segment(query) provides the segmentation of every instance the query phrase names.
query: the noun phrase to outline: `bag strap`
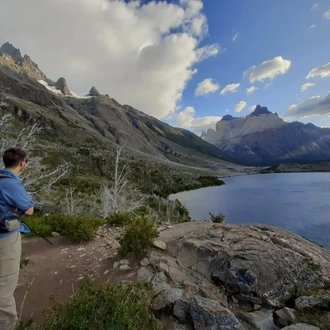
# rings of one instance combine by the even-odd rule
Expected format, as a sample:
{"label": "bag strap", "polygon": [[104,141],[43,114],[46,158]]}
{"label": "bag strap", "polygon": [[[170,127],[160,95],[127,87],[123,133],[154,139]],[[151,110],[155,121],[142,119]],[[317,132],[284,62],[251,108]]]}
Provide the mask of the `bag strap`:
{"label": "bag strap", "polygon": [[[0,171],[0,180],[2,179],[9,178],[14,179],[14,177],[8,174],[2,173]],[[2,222],[5,218],[7,215],[7,213],[0,213],[0,222]]]}

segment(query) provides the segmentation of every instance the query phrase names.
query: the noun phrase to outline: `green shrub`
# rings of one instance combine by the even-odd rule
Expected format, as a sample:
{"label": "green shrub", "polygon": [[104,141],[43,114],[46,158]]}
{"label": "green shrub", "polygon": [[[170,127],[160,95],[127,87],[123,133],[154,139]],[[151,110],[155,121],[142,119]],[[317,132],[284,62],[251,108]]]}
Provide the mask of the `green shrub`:
{"label": "green shrub", "polygon": [[153,295],[150,283],[121,283],[116,285],[110,284],[103,285],[98,289],[93,288],[92,279],[85,279],[82,285],[72,299],[70,303],[66,304],[60,303],[48,311],[44,325],[38,328],[40,330],[91,330],[156,330],[161,330],[162,327],[160,323],[149,310],[150,302]]}
{"label": "green shrub", "polygon": [[33,218],[27,223],[30,228],[37,233],[44,236],[49,236],[53,232],[58,232],[59,234],[68,238],[74,242],[89,241],[93,239],[95,235],[95,232],[100,225],[102,224],[102,220],[96,218],[86,217],[65,216],[63,215],[51,214],[51,215]]}
{"label": "green shrub", "polygon": [[131,213],[111,213],[106,219],[106,220],[109,225],[118,226],[123,226],[128,222],[129,222],[134,215]]}
{"label": "green shrub", "polygon": [[215,215],[210,212],[209,211],[210,219],[211,221],[215,223],[219,223],[224,222],[225,216],[224,214],[220,213],[217,215]]}
{"label": "green shrub", "polygon": [[119,239],[120,246],[118,250],[119,254],[123,256],[129,256],[144,257],[150,248],[152,247],[153,241],[158,236],[158,232],[155,226],[154,222],[145,216],[139,216],[131,219],[125,226],[125,231],[123,235]]}

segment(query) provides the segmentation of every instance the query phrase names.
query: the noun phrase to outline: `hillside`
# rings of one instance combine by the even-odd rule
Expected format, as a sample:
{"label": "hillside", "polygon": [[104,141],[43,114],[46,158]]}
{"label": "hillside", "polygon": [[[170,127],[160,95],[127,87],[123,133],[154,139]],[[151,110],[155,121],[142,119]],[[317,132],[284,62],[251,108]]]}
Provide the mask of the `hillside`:
{"label": "hillside", "polygon": [[252,113],[244,118],[236,118],[229,115],[223,117],[216,125],[216,130],[208,130],[207,134],[203,134],[203,139],[215,145],[227,159],[241,164],[261,166],[292,162],[300,162],[305,163],[330,160],[330,129],[318,127],[312,124],[305,124],[298,122],[289,123],[284,121],[266,108],[258,105]]}
{"label": "hillside", "polygon": [[187,130],[172,127],[127,105],[122,105],[108,95],[101,95],[94,86],[86,95],[78,95],[71,92],[65,78],[61,77],[55,82],[47,77],[31,59],[28,55],[22,56],[19,50],[7,42],[0,49],[0,103],[3,113],[11,113],[18,120],[14,121],[18,129],[35,123],[42,128],[39,138],[39,143],[47,148],[50,155],[49,162],[57,164],[60,160],[72,163],[73,167],[74,179],[95,176],[99,181],[103,175],[111,180],[113,150],[116,145],[123,147],[125,152],[123,161],[130,163],[132,169],[131,178],[144,186],[145,192],[154,189],[170,191],[170,187],[180,181],[184,187],[195,186],[200,175],[215,175],[241,172],[247,169],[223,161],[221,152],[214,146]]}

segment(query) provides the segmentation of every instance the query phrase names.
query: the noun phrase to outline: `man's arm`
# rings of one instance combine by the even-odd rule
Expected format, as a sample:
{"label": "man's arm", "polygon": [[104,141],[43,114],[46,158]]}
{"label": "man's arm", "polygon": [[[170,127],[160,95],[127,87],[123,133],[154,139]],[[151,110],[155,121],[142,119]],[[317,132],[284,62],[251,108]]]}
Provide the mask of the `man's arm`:
{"label": "man's arm", "polygon": [[2,190],[2,194],[4,199],[9,205],[17,210],[18,214],[32,215],[34,211],[34,207],[35,203],[31,197],[26,191],[22,184],[15,180],[8,180]]}

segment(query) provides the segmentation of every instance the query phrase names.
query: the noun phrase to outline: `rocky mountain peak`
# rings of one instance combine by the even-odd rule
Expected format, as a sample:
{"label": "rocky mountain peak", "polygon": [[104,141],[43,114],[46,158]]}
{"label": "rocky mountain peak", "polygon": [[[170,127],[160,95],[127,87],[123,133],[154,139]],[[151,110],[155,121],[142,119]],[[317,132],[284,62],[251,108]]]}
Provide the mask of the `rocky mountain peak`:
{"label": "rocky mountain peak", "polygon": [[93,86],[90,90],[88,95],[90,96],[94,96],[96,97],[101,95],[97,89],[95,89],[97,88]]}
{"label": "rocky mountain peak", "polygon": [[221,121],[229,121],[234,119],[236,118],[230,115],[226,115],[222,117]]}
{"label": "rocky mountain peak", "polygon": [[62,94],[66,95],[67,96],[71,96],[72,94],[69,89],[68,86],[67,82],[65,78],[61,77],[62,78],[59,78],[55,84],[55,87],[62,92]]}
{"label": "rocky mountain peak", "polygon": [[252,118],[252,116],[256,116],[264,114],[271,114],[273,113],[269,111],[267,107],[263,107],[259,105],[257,105],[255,109],[250,115]]}
{"label": "rocky mountain peak", "polygon": [[15,48],[13,45],[8,42],[6,42],[6,43],[2,45],[0,49],[0,53],[5,53],[12,57],[15,62],[19,64],[20,64],[23,62],[23,58],[19,49]]}
{"label": "rocky mountain peak", "polygon": [[41,71],[36,63],[31,60],[30,56],[26,55],[25,54],[21,65],[21,66],[31,74],[29,75],[31,75],[37,79],[46,79],[46,78],[45,74]]}

